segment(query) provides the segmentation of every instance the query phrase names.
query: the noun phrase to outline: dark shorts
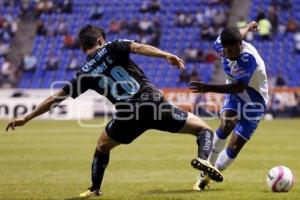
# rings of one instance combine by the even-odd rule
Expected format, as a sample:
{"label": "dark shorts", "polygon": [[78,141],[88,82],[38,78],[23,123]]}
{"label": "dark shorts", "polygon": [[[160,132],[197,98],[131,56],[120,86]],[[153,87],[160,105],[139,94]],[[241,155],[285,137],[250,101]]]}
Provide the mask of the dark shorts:
{"label": "dark shorts", "polygon": [[145,102],[125,103],[121,105],[116,105],[117,112],[115,116],[107,125],[105,129],[109,137],[115,141],[124,144],[128,144],[145,132],[145,131],[149,129],[153,129],[175,133],[179,132],[183,127],[185,125],[188,114],[187,112],[181,109],[169,104],[168,102],[163,101],[159,102]]}

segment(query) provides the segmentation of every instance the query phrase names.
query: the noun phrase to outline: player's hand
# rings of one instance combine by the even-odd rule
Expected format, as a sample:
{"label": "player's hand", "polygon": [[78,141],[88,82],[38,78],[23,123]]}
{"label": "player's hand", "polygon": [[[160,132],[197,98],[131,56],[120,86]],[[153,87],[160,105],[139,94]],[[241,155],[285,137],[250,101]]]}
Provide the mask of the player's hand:
{"label": "player's hand", "polygon": [[166,58],[169,63],[178,67],[180,70],[185,69],[184,62],[181,58],[180,58],[175,55],[171,54],[166,57]]}
{"label": "player's hand", "polygon": [[20,126],[22,126],[26,124],[28,122],[23,118],[19,119],[15,119],[8,123],[7,128],[6,126],[6,131],[10,130],[8,129],[15,130],[15,127]]}
{"label": "player's hand", "polygon": [[256,21],[254,21],[250,22],[247,26],[248,26],[248,30],[254,32],[258,31],[259,29],[258,30],[258,25]]}
{"label": "player's hand", "polygon": [[194,81],[190,81],[189,83],[190,87],[190,91],[191,89],[193,93],[205,93],[209,92],[207,85],[207,84],[200,82]]}

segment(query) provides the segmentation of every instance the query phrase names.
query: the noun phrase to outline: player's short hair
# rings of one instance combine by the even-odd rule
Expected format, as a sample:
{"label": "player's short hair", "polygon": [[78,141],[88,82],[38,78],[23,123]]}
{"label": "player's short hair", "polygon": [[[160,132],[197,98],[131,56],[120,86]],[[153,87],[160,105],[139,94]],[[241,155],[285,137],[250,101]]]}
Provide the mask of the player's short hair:
{"label": "player's short hair", "polygon": [[103,29],[92,25],[90,24],[88,24],[81,28],[78,35],[82,49],[85,51],[88,49],[95,47],[98,43],[99,38],[102,37],[104,40],[106,36],[106,35]]}
{"label": "player's short hair", "polygon": [[242,36],[238,28],[236,27],[228,27],[224,29],[221,34],[221,43],[224,47],[228,45],[241,44],[242,42]]}

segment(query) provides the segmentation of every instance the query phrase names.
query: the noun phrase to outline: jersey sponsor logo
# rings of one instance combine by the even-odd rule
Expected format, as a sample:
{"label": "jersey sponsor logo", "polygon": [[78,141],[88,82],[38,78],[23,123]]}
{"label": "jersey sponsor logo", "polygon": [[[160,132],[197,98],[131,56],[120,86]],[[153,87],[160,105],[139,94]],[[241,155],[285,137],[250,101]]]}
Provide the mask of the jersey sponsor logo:
{"label": "jersey sponsor logo", "polygon": [[85,63],[81,69],[83,72],[87,72],[90,71],[90,70],[95,63],[96,65],[96,61],[93,59],[90,61]]}
{"label": "jersey sponsor logo", "polygon": [[96,54],[94,58],[97,62],[98,61],[107,53],[107,49],[105,48],[104,48]]}
{"label": "jersey sponsor logo", "polygon": [[91,70],[94,65],[107,53],[107,49],[105,48],[104,48],[96,54],[93,59],[90,60],[85,63],[81,69],[83,72],[87,72]]}

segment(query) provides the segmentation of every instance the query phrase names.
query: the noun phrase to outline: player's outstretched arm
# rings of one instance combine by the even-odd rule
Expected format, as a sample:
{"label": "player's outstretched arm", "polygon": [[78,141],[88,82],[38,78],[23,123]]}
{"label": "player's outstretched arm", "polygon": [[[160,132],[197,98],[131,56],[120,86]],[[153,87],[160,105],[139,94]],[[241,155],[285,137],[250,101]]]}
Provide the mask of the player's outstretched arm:
{"label": "player's outstretched arm", "polygon": [[200,82],[195,81],[191,81],[190,84],[190,89],[191,89],[193,93],[209,93],[207,92],[217,93],[234,94],[243,92],[246,89],[247,85],[240,82],[233,83],[229,84],[219,85],[213,85],[207,84]]}
{"label": "player's outstretched arm", "polygon": [[245,38],[248,32],[253,32],[258,31],[258,25],[256,21],[253,21],[249,23],[245,26],[246,27],[240,28],[240,32],[243,38]]}
{"label": "player's outstretched arm", "polygon": [[66,95],[64,91],[62,90],[58,91],[58,92],[44,100],[36,109],[29,114],[23,118],[17,119],[15,119],[8,123],[6,130],[7,131],[10,129],[15,130],[15,127],[24,125],[32,119],[48,111],[52,108],[56,107],[59,103],[69,97],[69,95]]}
{"label": "player's outstretched arm", "polygon": [[153,46],[149,45],[142,44],[134,42],[132,42],[130,47],[130,51],[134,53],[143,55],[148,56],[162,58],[166,59],[169,63],[176,66],[180,69],[184,69],[185,68],[183,60],[175,55],[172,54],[168,52],[163,51]]}

